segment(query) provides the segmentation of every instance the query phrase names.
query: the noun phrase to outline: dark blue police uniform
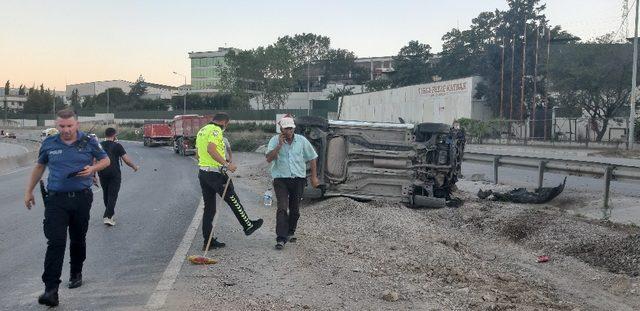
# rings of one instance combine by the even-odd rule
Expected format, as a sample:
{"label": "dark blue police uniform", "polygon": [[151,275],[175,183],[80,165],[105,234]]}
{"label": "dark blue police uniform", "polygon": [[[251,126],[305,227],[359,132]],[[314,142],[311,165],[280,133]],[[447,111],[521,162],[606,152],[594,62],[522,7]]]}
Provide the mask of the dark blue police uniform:
{"label": "dark blue police uniform", "polygon": [[47,194],[44,199],[45,210],[44,215],[44,232],[48,242],[42,278],[47,291],[58,288],[63,264],[68,229],[70,241],[70,271],[72,276],[82,272],[83,263],[86,257],[86,246],[85,239],[89,221],[93,194],[90,188],[92,184],[92,176],[84,177],[72,176],[74,172],[82,171],[85,166],[93,164],[94,158],[100,160],[107,156],[95,138],[91,138],[79,130],[76,142],[70,145],[64,143],[58,134],[44,139],[39,152],[38,163],[47,166],[49,173],[47,185]]}

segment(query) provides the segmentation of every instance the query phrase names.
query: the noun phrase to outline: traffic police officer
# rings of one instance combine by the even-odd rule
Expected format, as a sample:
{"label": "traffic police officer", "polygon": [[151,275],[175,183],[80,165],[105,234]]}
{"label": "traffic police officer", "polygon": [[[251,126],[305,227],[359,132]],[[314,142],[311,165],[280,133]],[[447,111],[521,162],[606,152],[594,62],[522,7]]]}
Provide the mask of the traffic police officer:
{"label": "traffic police officer", "polygon": [[[245,211],[237,195],[234,190],[233,184],[225,172],[227,170],[233,172],[237,169],[236,165],[227,161],[225,156],[226,151],[223,136],[223,132],[229,123],[229,116],[224,113],[217,113],[213,118],[212,122],[206,125],[199,130],[196,140],[197,155],[199,164],[199,174],[198,176],[202,191],[204,203],[204,210],[202,224],[204,241],[203,246],[204,251],[207,246],[207,241],[212,229],[212,224],[216,211],[216,193],[222,196],[227,180],[229,184],[224,200],[229,205],[237,219],[243,227],[245,235],[249,235],[261,227],[263,220],[259,219],[251,221]],[[212,244],[212,248],[224,247],[226,244],[213,239]]]}
{"label": "traffic police officer", "polygon": [[75,288],[82,285],[82,268],[86,255],[86,244],[85,239],[90,216],[90,209],[93,198],[91,187],[94,174],[108,166],[110,161],[95,138],[91,138],[86,134],[79,131],[77,117],[73,111],[64,109],[57,113],[56,124],[59,133],[45,139],[41,145],[36,166],[33,170],[25,192],[25,205],[29,210],[35,203],[33,191],[48,166],[49,171],[47,187],[47,191],[42,190],[45,208],[44,215],[44,232],[48,244],[44,262],[44,272],[41,278],[45,285],[45,291],[38,299],[38,303],[49,306],[58,306],[58,289],[63,263],[68,229],[70,241],[70,276],[68,287]]}

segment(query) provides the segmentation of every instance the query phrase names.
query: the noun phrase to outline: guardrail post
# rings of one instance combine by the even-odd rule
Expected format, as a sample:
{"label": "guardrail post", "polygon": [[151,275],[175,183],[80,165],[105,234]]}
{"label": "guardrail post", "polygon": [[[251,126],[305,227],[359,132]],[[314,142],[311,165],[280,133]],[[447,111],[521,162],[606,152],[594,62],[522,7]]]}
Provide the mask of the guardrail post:
{"label": "guardrail post", "polygon": [[494,181],[494,184],[498,184],[498,167],[499,169],[500,156],[495,156],[493,160]]}
{"label": "guardrail post", "polygon": [[604,194],[603,209],[607,209],[609,206],[609,197],[610,187],[612,172],[612,167],[610,166],[606,166],[604,172],[603,178],[604,182]]}
{"label": "guardrail post", "polygon": [[545,167],[547,162],[545,161],[541,161],[539,162],[538,171],[538,189],[542,188],[543,184]]}

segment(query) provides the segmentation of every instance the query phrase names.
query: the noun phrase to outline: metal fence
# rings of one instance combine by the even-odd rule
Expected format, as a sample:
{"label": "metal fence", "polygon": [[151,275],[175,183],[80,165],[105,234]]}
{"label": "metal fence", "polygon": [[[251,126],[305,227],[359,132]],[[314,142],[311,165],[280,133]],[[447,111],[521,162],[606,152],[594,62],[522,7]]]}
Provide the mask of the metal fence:
{"label": "metal fence", "polygon": [[602,178],[604,195],[603,200],[603,208],[609,208],[610,185],[612,180],[615,181],[640,182],[640,166],[619,164],[596,161],[572,160],[543,157],[519,155],[508,155],[479,152],[464,152],[464,161],[475,163],[488,164],[493,165],[493,171],[494,183],[498,184],[499,178],[499,167],[507,167],[532,170],[538,171],[538,188],[542,187],[545,172],[563,174],[577,176],[586,176],[596,178]]}

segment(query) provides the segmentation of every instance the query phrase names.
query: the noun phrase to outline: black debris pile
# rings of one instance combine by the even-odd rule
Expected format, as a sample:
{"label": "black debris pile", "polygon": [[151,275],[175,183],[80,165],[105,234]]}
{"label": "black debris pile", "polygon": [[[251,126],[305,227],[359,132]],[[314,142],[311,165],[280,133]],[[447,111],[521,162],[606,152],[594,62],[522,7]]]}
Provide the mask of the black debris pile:
{"label": "black debris pile", "polygon": [[564,181],[559,185],[555,187],[542,187],[533,191],[529,191],[525,188],[517,188],[505,193],[498,192],[491,190],[485,190],[480,189],[477,195],[479,199],[487,199],[495,201],[518,203],[525,203],[540,204],[549,202],[560,194],[564,189],[566,182],[566,176]]}

